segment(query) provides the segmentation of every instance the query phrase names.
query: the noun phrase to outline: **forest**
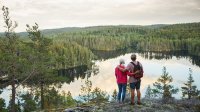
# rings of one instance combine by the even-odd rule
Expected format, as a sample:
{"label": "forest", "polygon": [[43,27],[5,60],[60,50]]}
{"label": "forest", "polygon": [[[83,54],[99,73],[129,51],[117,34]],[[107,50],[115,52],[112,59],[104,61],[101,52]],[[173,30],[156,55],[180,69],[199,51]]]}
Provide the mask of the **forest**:
{"label": "forest", "polygon": [[199,49],[200,41],[199,43],[200,34],[199,29],[200,31],[200,23],[189,23],[185,24],[163,25],[140,26],[103,26],[91,27],[81,28],[77,29],[77,31],[58,33],[52,34],[48,37],[52,38],[55,42],[58,41],[67,42],[72,41],[93,50],[105,50],[103,51],[109,50],[107,51],[113,50],[126,49],[131,47],[136,50],[141,51],[173,51],[186,50],[192,55],[200,56],[199,51]]}
{"label": "forest", "polygon": [[[87,74],[98,71],[93,71],[93,61],[103,58],[99,55],[95,55],[95,51],[106,51],[110,52],[133,48],[137,52],[152,52],[175,51],[187,51],[190,55],[200,57],[200,23],[191,23],[167,25],[161,25],[137,26],[131,25],[109,26],[99,26],[80,28],[69,28],[45,30],[43,31],[39,29],[39,25],[36,23],[33,25],[26,24],[26,32],[20,33],[16,33],[15,30],[18,26],[17,22],[12,20],[9,14],[9,9],[5,5],[2,9],[3,13],[3,18],[5,25],[5,32],[0,34],[0,62],[1,60],[0,69],[0,94],[4,88],[10,86],[12,93],[8,107],[5,104],[4,99],[0,98],[0,111],[5,112],[7,111],[14,112],[26,111],[24,112],[33,111],[39,109],[43,110],[61,107],[71,106],[81,102],[73,99],[70,92],[60,95],[55,88],[59,88],[60,84],[66,82],[70,82],[71,79],[65,77],[66,73],[62,71],[72,69],[75,67],[84,67],[79,71],[84,73],[87,69],[92,71]],[[81,97],[83,102],[107,101],[108,97],[104,91],[102,91],[98,88],[91,90],[92,85],[90,81],[86,81],[86,87],[82,86],[82,91],[83,95]],[[25,94],[16,93],[16,90],[21,86],[30,88],[29,92]],[[172,78],[166,75],[166,70],[164,67],[163,73],[167,80]],[[198,96],[199,91],[194,88],[195,94],[194,96]],[[171,97],[171,93],[166,95],[164,92],[164,98]],[[154,89],[154,93],[162,93]],[[155,87],[159,87],[158,83],[155,83]],[[188,94],[190,99],[193,95]],[[190,87],[187,87],[182,90],[186,90]],[[192,78],[190,83],[194,82]],[[172,90],[174,93],[178,90]]]}

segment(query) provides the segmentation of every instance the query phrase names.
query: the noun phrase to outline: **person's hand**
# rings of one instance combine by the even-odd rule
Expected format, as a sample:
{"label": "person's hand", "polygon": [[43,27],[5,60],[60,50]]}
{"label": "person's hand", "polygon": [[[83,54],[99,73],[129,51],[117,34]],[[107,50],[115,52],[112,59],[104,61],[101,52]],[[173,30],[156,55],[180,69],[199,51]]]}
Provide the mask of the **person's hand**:
{"label": "person's hand", "polygon": [[138,70],[134,73],[136,74],[140,73],[140,70]]}
{"label": "person's hand", "polygon": [[125,72],[126,72],[126,69],[122,68],[118,65],[117,67],[120,71]]}
{"label": "person's hand", "polygon": [[129,73],[130,76],[134,76],[134,73],[130,72]]}

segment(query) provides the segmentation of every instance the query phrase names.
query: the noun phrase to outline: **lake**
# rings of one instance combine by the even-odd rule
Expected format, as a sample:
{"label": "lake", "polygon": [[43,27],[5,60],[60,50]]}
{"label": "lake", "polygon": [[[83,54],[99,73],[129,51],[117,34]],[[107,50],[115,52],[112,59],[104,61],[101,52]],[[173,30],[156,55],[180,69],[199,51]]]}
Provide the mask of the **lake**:
{"label": "lake", "polygon": [[[142,78],[141,91],[143,98],[148,85],[152,85],[158,78],[162,73],[163,66],[165,66],[167,70],[167,71],[173,78],[174,79],[172,84],[176,87],[181,88],[179,87],[183,86],[183,83],[187,81],[188,76],[189,72],[189,68],[191,68],[193,72],[193,77],[195,81],[195,83],[194,84],[198,86],[198,89],[200,89],[200,83],[197,82],[200,80],[200,67],[197,65],[193,63],[196,62],[189,57],[187,56],[179,56],[165,55],[161,54],[161,57],[164,57],[159,59],[145,57],[144,54],[139,53],[135,53],[137,54],[137,60],[138,60],[143,64],[144,72],[144,77]],[[117,88],[116,79],[114,73],[115,68],[119,63],[119,59],[122,59],[121,58],[125,60],[125,65],[126,65],[131,61],[130,57],[132,53],[126,53],[128,54],[119,55],[119,56],[104,60],[103,58],[101,61],[95,61],[95,65],[98,67],[99,71],[96,75],[92,74],[89,78],[90,81],[92,81],[92,86],[94,87],[98,87],[107,92],[111,95],[115,88],[116,90]],[[81,86],[79,85],[84,85],[84,83],[86,79],[78,78],[77,80],[77,77],[74,81],[69,84],[66,83],[62,85],[61,91],[70,91],[74,97],[78,96],[80,94],[80,90]],[[181,89],[180,92],[176,95],[174,95],[174,97],[179,98],[181,98]],[[158,56],[158,54],[153,54],[149,55],[149,57],[153,57],[151,56],[154,55],[154,57]]]}
{"label": "lake", "polygon": [[[144,77],[142,78],[141,89],[142,96],[144,97],[146,89],[148,85],[152,85],[158,78],[162,74],[162,70],[164,66],[166,67],[167,71],[173,78],[174,79],[172,84],[180,90],[178,94],[174,95],[174,97],[179,98],[182,96],[180,87],[184,85],[182,84],[187,81],[188,76],[189,72],[189,68],[191,68],[193,72],[193,77],[195,81],[194,85],[197,85],[197,88],[200,89],[200,84],[198,81],[200,80],[200,76],[199,57],[193,57],[178,53],[178,54],[174,53],[170,54],[162,53],[152,53],[146,52],[148,53],[136,53],[137,57],[137,60],[141,62],[143,66],[144,70]],[[132,53],[117,53],[116,55],[112,55],[115,53],[110,53],[106,55],[106,58],[104,57],[98,60],[94,61],[95,65],[95,69],[97,69],[97,71],[93,72],[87,71],[86,69],[84,74],[83,72],[82,74],[83,70],[79,70],[81,73],[75,74],[73,77],[73,72],[70,76],[71,81],[68,82],[63,84],[60,90],[61,92],[64,91],[66,92],[69,91],[71,92],[73,97],[76,98],[80,93],[80,89],[82,84],[83,86],[86,79],[86,76],[92,83],[93,88],[98,87],[104,91],[108,92],[109,94],[113,94],[114,89],[117,89],[116,79],[114,73],[115,68],[119,63],[120,58],[125,60],[125,65],[126,65],[131,61],[130,57]],[[6,87],[8,88],[4,89],[2,94],[1,95],[6,101],[7,104],[11,92],[10,87]],[[22,91],[22,88],[19,88],[18,91]],[[88,76],[87,76],[88,72],[92,73]],[[74,70],[72,70],[76,73],[78,72]]]}

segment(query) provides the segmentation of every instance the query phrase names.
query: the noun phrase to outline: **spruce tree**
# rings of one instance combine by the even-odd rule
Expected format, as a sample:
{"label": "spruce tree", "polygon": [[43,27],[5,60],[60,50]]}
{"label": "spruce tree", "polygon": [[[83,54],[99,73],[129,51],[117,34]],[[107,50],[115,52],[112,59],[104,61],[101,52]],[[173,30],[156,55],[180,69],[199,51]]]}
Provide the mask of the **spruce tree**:
{"label": "spruce tree", "polygon": [[185,84],[184,82],[184,86],[180,88],[182,88],[182,93],[183,97],[182,95],[183,98],[187,97],[189,99],[193,98],[198,97],[198,96],[200,93],[200,92],[197,88],[197,86],[193,84],[194,82],[194,80],[192,76],[192,70],[193,69],[189,68],[189,75],[188,80]]}

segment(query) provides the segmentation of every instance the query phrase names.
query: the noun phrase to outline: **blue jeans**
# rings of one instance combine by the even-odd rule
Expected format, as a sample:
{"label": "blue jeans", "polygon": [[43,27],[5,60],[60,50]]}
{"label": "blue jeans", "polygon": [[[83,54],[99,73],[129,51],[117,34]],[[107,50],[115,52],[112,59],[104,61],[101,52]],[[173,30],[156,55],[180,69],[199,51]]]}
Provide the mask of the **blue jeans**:
{"label": "blue jeans", "polygon": [[126,88],[127,84],[126,83],[122,84],[124,83],[118,83],[118,88],[119,90],[118,95],[117,99],[118,97],[118,101],[122,101],[123,102],[125,98],[126,92]]}

